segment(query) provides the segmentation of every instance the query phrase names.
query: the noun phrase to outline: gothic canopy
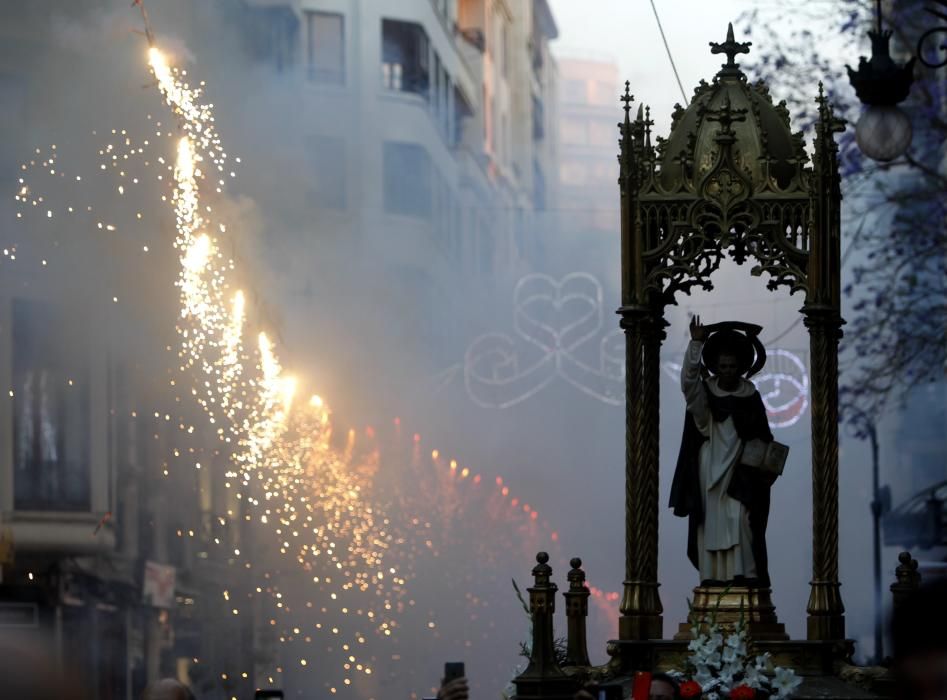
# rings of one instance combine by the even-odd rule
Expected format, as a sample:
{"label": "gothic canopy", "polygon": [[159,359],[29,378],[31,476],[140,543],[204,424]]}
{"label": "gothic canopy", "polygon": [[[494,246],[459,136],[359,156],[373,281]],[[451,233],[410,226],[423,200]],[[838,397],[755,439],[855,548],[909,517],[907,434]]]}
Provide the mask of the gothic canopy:
{"label": "gothic canopy", "polygon": [[784,286],[809,292],[808,277],[812,238],[821,226],[815,219],[820,199],[840,199],[837,174],[836,147],[831,133],[841,129],[820,89],[814,161],[810,168],[801,132],[792,133],[786,102],[774,103],[764,82],[751,83],[735,61],[736,55],[749,52],[750,42],[736,42],[730,25],[725,43],[711,43],[711,52],[728,57],[710,84],[702,80],[686,108],[676,105],[669,137],[652,139],[650,111],[640,106],[636,120],[629,119],[631,96],[626,87],[620,156],[623,205],[627,234],[641,239],[640,269],[628,259],[630,278],[624,280],[646,294],[657,293],[661,303],[674,303],[674,293],[697,285],[710,290],[710,275],[718,266],[725,250],[740,264],[750,256],[756,259],[752,274],[769,273],[769,287]]}

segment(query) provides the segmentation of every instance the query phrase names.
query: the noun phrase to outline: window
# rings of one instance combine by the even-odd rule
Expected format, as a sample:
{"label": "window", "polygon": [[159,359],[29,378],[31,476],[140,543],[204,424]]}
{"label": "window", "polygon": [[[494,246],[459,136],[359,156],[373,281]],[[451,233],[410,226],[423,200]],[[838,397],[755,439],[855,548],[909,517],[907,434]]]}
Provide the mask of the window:
{"label": "window", "polygon": [[415,93],[428,98],[430,79],[430,51],[428,37],[420,24],[384,19],[382,23],[382,74],[383,84],[387,89]]}
{"label": "window", "polygon": [[443,135],[447,138],[450,132],[450,120],[451,116],[450,103],[452,88],[452,83],[446,68],[442,66],[441,75],[441,81],[442,89],[439,102],[439,123],[441,127]]}
{"label": "window", "polygon": [[431,103],[432,111],[435,117],[436,122],[440,123],[441,113],[441,96],[446,90],[446,84],[442,81],[446,74],[442,71],[440,57],[434,51],[433,56],[433,87]]}
{"label": "window", "polygon": [[432,166],[427,152],[420,145],[388,141],[384,146],[384,207],[386,212],[414,216],[422,218],[429,218],[432,210]]}
{"label": "window", "polygon": [[473,116],[473,110],[464,96],[458,88],[454,85],[453,92],[453,130],[451,144],[453,146],[459,145],[463,140],[463,133],[466,120]]}
{"label": "window", "polygon": [[346,166],[345,141],[341,138],[321,135],[310,136],[307,143],[310,166],[310,183],[308,194],[310,202],[319,208],[343,209],[347,208]]}
{"label": "window", "polygon": [[19,510],[88,510],[90,506],[90,464],[89,460],[90,410],[89,376],[85,362],[89,355],[66,333],[64,317],[44,303],[16,299],[13,304],[13,344],[14,424],[14,507]]}
{"label": "window", "polygon": [[562,80],[562,88],[563,100],[568,103],[577,103],[584,104],[588,102],[586,82],[581,80],[571,79]]}
{"label": "window", "polygon": [[307,62],[309,79],[315,82],[344,85],[345,77],[344,19],[342,14],[311,11],[306,13],[307,29]]}
{"label": "window", "polygon": [[247,7],[248,3],[244,3],[245,10],[242,14],[242,26],[244,37],[249,54],[254,60],[270,64],[279,72],[296,67],[296,48],[299,41],[298,32],[299,21],[293,11],[288,7]]}

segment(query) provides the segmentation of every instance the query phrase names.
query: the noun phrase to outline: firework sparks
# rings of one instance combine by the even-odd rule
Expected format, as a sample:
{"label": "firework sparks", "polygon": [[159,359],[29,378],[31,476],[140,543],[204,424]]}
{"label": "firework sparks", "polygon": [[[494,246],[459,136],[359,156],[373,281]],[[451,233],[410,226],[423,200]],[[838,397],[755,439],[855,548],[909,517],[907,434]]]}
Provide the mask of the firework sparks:
{"label": "firework sparks", "polygon": [[[161,468],[166,477],[178,460],[187,460],[205,479],[204,456],[220,454],[228,463],[224,482],[241,506],[220,516],[220,525],[239,518],[251,521],[265,544],[252,562],[246,550],[215,536],[212,540],[242,577],[252,581],[249,597],[258,596],[270,607],[269,623],[297,672],[318,673],[331,693],[348,691],[366,698],[381,691],[376,684],[357,694],[355,685],[376,681],[381,660],[402,661],[401,642],[420,648],[419,634],[432,641],[431,653],[449,633],[464,639],[467,647],[488,638],[485,628],[476,639],[471,631],[488,606],[485,594],[475,589],[474,578],[492,581],[484,572],[507,552],[502,540],[515,536],[521,551],[539,547],[553,551],[559,537],[530,505],[519,500],[501,478],[491,479],[434,451],[422,454],[420,435],[410,434],[410,460],[394,459],[397,483],[387,483],[379,470],[383,452],[372,428],[363,442],[348,430],[339,448],[333,447],[331,410],[319,395],[300,401],[301,383],[283,370],[275,343],[262,331],[252,336],[255,321],[244,292],[233,287],[235,263],[221,251],[227,247],[227,224],[217,219],[210,202],[223,193],[228,158],[216,130],[212,106],[203,100],[203,83],[194,88],[154,45],[147,56],[159,92],[179,125],[177,132],[155,121],[154,137],[137,142],[122,129],[112,129],[100,151],[99,172],[119,180],[109,191],[128,201],[143,178],[129,163],[136,161],[160,183],[162,205],[173,207],[175,227],[173,246],[178,258],[178,374],[172,382],[176,393],[197,403],[213,430],[215,445],[201,445],[192,422],[155,410],[154,421],[178,426],[178,442]],[[15,195],[22,208],[54,221],[60,212],[87,216],[98,235],[116,234],[123,226],[88,205],[55,206],[22,177]],[[65,178],[55,145],[23,166],[80,186],[90,178]],[[457,610],[452,603],[443,613],[419,602],[424,597],[462,601],[468,611],[455,630],[446,618]],[[425,590],[421,572],[444,569],[442,589]],[[468,522],[496,523],[496,537],[473,537]],[[247,604],[226,590],[229,615],[244,618]],[[220,676],[229,683],[247,675],[246,670],[225,669]],[[178,528],[178,538],[200,537],[197,526]],[[309,645],[322,662],[299,656],[300,645]],[[266,676],[273,682],[285,668],[276,660]],[[17,260],[17,247],[9,245],[0,259]],[[401,421],[395,418],[396,435],[401,436]],[[131,221],[144,219],[139,209]],[[598,598],[614,595],[594,590]]]}

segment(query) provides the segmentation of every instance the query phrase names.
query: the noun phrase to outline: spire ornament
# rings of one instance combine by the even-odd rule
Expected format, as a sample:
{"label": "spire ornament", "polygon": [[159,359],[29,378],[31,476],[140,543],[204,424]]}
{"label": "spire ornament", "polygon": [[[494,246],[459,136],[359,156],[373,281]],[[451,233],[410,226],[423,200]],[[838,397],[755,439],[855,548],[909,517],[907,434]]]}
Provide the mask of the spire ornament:
{"label": "spire ornament", "polygon": [[736,42],[735,40],[732,23],[729,23],[726,41],[722,43],[713,42],[709,42],[712,54],[725,53],[728,59],[727,63],[722,65],[722,69],[718,72],[718,76],[742,76],[743,72],[740,70],[739,65],[734,60],[735,56],[739,54],[748,54],[751,46],[753,42]]}
{"label": "spire ornament", "polygon": [[746,121],[746,116],[749,110],[745,108],[733,108],[729,94],[725,94],[723,103],[719,108],[715,109],[703,108],[702,114],[707,122],[719,122],[721,127],[718,136],[733,136],[733,131],[731,125],[735,122],[739,122]]}
{"label": "spire ornament", "polygon": [[634,100],[634,96],[630,92],[630,81],[626,81],[624,94],[619,99],[623,104],[626,122],[629,118],[629,113],[631,108],[631,104]]}
{"label": "spire ornament", "polygon": [[618,158],[620,168],[619,183],[623,182],[633,174],[634,150],[632,124],[630,115],[631,103],[635,100],[630,91],[630,82],[626,80],[624,94],[618,99],[623,103],[624,119],[618,124],[620,135],[619,145],[620,151]]}

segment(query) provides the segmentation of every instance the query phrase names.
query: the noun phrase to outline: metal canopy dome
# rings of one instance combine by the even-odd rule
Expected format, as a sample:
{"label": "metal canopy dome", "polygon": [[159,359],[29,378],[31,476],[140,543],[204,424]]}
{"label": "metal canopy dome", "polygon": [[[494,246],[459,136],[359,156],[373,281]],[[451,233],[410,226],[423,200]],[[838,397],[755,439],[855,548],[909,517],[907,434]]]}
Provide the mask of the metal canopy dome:
{"label": "metal canopy dome", "polygon": [[[719,115],[729,111],[733,119],[731,127],[735,141],[733,149],[734,161],[750,178],[755,191],[783,191],[801,186],[800,168],[807,161],[801,132],[792,135],[788,110],[784,101],[774,105],[767,86],[761,81],[752,85],[729,54],[730,62],[724,65],[710,84],[702,80],[686,109],[676,105],[669,139],[656,138],[660,166],[659,185],[664,193],[696,185],[702,175],[711,169],[719,149],[715,139],[721,126]],[[714,47],[748,48],[749,43],[741,44],[734,43],[731,25],[726,43]]]}

